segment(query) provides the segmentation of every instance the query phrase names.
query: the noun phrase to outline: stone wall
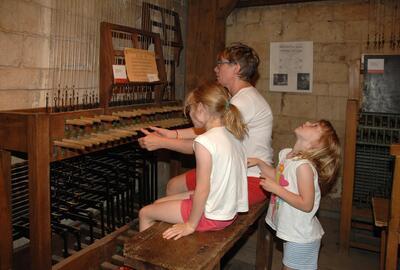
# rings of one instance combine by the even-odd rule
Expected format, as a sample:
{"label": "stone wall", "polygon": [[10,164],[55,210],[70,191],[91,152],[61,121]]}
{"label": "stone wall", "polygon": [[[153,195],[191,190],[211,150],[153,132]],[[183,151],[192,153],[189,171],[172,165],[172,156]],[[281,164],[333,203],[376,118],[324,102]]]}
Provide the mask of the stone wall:
{"label": "stone wall", "polygon": [[[46,94],[50,92],[50,104],[52,99],[51,93],[56,93],[58,86],[71,88],[73,84],[76,88],[98,88],[98,54],[100,21],[106,21],[138,28],[141,27],[141,0],[119,1],[97,0],[0,0],[0,110],[7,110],[27,108],[44,107],[46,102]],[[149,1],[176,11],[180,14],[181,28],[184,36],[185,30],[187,3],[169,0],[151,0]],[[182,99],[184,95],[184,81],[185,55],[181,53],[181,62],[175,73],[176,77],[177,98]],[[166,53],[172,53],[171,49]],[[82,9],[76,10],[77,6]]]}
{"label": "stone wall", "polygon": [[[381,53],[385,51],[367,51],[366,47],[369,9],[368,1],[352,0],[327,1],[235,9],[228,18],[226,26],[226,43],[241,41],[255,48],[261,57],[260,76],[256,86],[268,101],[272,108],[274,116],[273,145],[276,157],[280,149],[293,145],[295,139],[293,131],[298,125],[306,121],[324,118],[331,121],[336,129],[343,145],[345,133],[346,109],[346,102],[349,95],[349,65],[360,59],[363,53]],[[269,56],[270,42],[287,42],[290,41],[313,41],[314,51],[314,69],[313,92],[309,94],[274,92],[269,91]],[[341,189],[341,172],[336,186],[326,201],[340,197]],[[339,202],[334,200],[327,208],[340,208]]]}
{"label": "stone wall", "polygon": [[51,0],[34,0],[30,1],[18,0],[2,0],[0,3],[0,110],[26,108],[37,107],[40,103],[40,99],[39,90],[46,88],[48,77],[49,60],[50,32]]}

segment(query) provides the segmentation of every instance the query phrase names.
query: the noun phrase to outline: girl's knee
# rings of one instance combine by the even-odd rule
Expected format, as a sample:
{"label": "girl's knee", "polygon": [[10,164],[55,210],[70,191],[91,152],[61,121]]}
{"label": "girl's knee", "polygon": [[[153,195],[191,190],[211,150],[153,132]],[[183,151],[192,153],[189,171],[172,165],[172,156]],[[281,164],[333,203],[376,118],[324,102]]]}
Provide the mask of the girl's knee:
{"label": "girl's knee", "polygon": [[139,214],[138,215],[140,220],[147,218],[149,215],[149,206],[144,206],[146,207],[142,207],[139,211]]}
{"label": "girl's knee", "polygon": [[167,184],[166,189],[166,194],[167,196],[174,195],[178,193],[179,193],[179,191],[178,187],[179,181],[177,177],[173,177],[175,178],[170,179]]}
{"label": "girl's knee", "polygon": [[187,191],[185,175],[178,175],[169,180],[167,184],[166,191],[166,195],[168,196],[173,195]]}

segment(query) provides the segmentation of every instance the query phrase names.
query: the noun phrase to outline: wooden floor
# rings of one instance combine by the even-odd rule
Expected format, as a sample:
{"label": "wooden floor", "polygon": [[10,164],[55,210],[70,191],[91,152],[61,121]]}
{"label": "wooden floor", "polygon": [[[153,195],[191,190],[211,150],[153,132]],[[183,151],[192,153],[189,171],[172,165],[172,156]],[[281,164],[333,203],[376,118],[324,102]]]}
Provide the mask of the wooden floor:
{"label": "wooden floor", "polygon": [[[319,270],[334,270],[332,269],[349,270],[359,269],[368,270],[374,270],[379,269],[379,254],[375,252],[371,252],[359,249],[351,248],[348,255],[339,254],[339,219],[330,217],[320,217],[320,221],[325,231],[325,234],[322,241],[322,246],[319,261]],[[253,270],[255,266],[256,238],[256,233],[253,232],[248,235],[247,241],[243,241],[242,245],[236,249],[236,252],[231,254],[229,258],[226,258],[223,267],[224,270]],[[272,270],[280,270],[281,268],[282,253],[279,247],[275,246]]]}

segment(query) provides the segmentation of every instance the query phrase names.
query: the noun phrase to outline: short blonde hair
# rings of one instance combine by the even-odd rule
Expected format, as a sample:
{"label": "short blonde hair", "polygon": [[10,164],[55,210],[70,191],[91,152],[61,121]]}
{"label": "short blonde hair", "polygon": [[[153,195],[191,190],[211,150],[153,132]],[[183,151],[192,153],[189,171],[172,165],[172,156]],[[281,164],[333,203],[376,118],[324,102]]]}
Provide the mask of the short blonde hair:
{"label": "short blonde hair", "polygon": [[217,83],[204,83],[190,92],[185,101],[185,113],[190,109],[190,105],[201,103],[208,107],[211,113],[217,115],[222,118],[222,121],[224,125],[237,139],[242,140],[247,133],[247,128],[243,121],[242,116],[240,112],[235,105],[230,103],[230,95],[228,91],[221,85]]}

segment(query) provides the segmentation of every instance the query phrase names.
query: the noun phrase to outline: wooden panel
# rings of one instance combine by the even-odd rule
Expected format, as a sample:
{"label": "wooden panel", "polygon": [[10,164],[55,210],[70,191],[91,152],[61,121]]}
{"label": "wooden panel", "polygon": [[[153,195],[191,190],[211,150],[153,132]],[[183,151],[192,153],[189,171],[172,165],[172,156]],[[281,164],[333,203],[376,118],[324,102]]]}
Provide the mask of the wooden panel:
{"label": "wooden panel", "polygon": [[48,138],[49,134],[49,119],[48,115],[37,114],[28,117],[28,130],[27,135],[29,174],[29,203],[30,235],[30,247],[31,265],[32,269],[37,269],[46,270],[51,269],[51,239],[50,216],[50,192],[49,169],[49,142]]}
{"label": "wooden panel", "polygon": [[392,145],[391,146],[390,151],[391,155],[395,156],[397,156],[395,157],[400,156],[400,144],[394,144]]}
{"label": "wooden panel", "polygon": [[259,219],[257,238],[258,237],[257,241],[256,256],[256,269],[259,270],[272,269],[273,249],[274,249],[273,245],[274,241],[274,235],[268,227],[263,217]]}
{"label": "wooden panel", "polygon": [[15,151],[26,152],[26,132],[27,128],[26,115],[15,113],[0,113],[0,149],[15,150]]}
{"label": "wooden panel", "polygon": [[340,233],[340,250],[343,252],[347,252],[349,247],[351,225],[353,192],[354,181],[356,137],[358,117],[358,100],[347,100],[346,122],[343,161],[343,172],[341,210]]}
{"label": "wooden panel", "polygon": [[386,227],[387,225],[389,213],[389,200],[386,198],[373,197],[372,200],[372,205],[374,218],[374,222],[375,226],[380,227]]}
{"label": "wooden panel", "polygon": [[388,231],[386,249],[386,254],[385,265],[387,270],[393,270],[397,269],[398,253],[399,238],[400,220],[400,144],[392,145],[390,150],[391,154],[396,156],[395,162],[395,166],[393,178],[392,190],[390,206],[390,217],[388,227]]}
{"label": "wooden panel", "polygon": [[127,224],[102,238],[96,241],[92,244],[85,248],[77,252],[71,256],[65,259],[53,266],[52,270],[63,270],[94,269],[98,269],[98,266],[103,262],[109,259],[111,255],[115,253],[120,241],[117,238],[122,235],[131,228],[132,224]]}
{"label": "wooden panel", "polygon": [[318,2],[325,1],[327,0],[239,0],[236,6],[238,8],[246,7],[261,6],[271,5],[286,4],[302,3],[307,2],[315,2],[320,1]]}
{"label": "wooden panel", "polygon": [[[186,85],[185,90],[189,91],[196,87],[201,83],[207,81],[215,80],[214,70],[217,54],[220,51],[225,47],[225,26],[226,18],[232,10],[238,0],[222,0],[218,1],[198,0],[190,0],[188,7],[187,43],[186,56],[186,67],[185,71]],[[207,23],[204,22],[206,17]]]}
{"label": "wooden panel", "polygon": [[11,158],[10,153],[6,151],[0,150],[0,226],[1,230],[0,253],[0,268],[5,270],[12,269],[12,254],[13,250],[12,243],[12,232],[11,209],[11,168],[10,166],[11,162]]}
{"label": "wooden panel", "polygon": [[360,79],[360,61],[359,59],[350,63],[349,72],[349,97],[347,98],[351,99],[360,100],[361,98]]}

